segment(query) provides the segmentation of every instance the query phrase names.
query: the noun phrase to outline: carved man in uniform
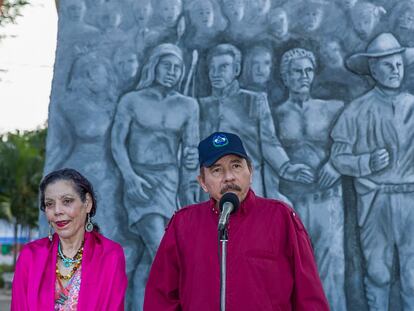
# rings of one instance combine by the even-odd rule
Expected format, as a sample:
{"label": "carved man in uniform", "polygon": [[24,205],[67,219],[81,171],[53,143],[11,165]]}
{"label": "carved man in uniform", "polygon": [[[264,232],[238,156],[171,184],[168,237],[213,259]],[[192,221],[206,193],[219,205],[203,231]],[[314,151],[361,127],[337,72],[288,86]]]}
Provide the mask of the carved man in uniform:
{"label": "carved man in uniform", "polygon": [[289,162],[289,159],[276,136],[275,130],[267,99],[265,94],[241,89],[237,79],[241,69],[241,53],[235,46],[228,44],[220,44],[213,48],[206,57],[209,67],[209,77],[212,87],[212,95],[200,99],[200,131],[202,139],[216,131],[223,131],[237,133],[243,140],[252,160],[255,173],[252,186],[255,192],[260,195],[264,195],[263,166],[265,162],[281,176],[291,180],[304,181],[308,169],[307,165],[295,165]]}

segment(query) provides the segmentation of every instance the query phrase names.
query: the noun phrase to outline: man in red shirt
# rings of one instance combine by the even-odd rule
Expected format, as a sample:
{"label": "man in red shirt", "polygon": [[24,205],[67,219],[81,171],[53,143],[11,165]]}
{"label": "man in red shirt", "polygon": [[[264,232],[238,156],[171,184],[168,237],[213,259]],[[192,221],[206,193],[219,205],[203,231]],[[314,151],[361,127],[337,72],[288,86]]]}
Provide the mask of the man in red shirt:
{"label": "man in red shirt", "polygon": [[226,300],[226,310],[232,311],[273,310],[284,310],[322,311],[329,310],[327,301],[318,274],[309,237],[302,223],[292,209],[282,202],[256,196],[250,188],[252,180],[252,167],[239,136],[230,133],[216,132],[199,143],[200,174],[198,180],[203,190],[209,193],[211,200],[183,208],[173,216],[167,228],[153,263],[146,288],[144,306],[144,311],[181,310],[215,311],[220,309],[220,264],[218,252],[218,239],[219,201],[225,192],[234,192],[241,202],[238,211],[231,215],[228,227]]}

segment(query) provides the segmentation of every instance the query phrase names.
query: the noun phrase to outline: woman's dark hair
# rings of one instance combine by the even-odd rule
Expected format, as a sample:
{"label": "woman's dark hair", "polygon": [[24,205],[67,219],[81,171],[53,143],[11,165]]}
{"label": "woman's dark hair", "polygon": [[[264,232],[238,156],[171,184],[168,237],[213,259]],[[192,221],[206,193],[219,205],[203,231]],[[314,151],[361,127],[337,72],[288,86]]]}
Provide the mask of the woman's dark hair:
{"label": "woman's dark hair", "polygon": [[[75,190],[80,197],[82,202],[85,202],[87,193],[89,193],[91,197],[92,201],[92,206],[91,210],[89,214],[92,218],[96,213],[97,205],[96,196],[92,184],[84,176],[74,169],[68,168],[58,170],[54,171],[45,176],[42,180],[39,187],[40,197],[40,209],[45,212],[45,191],[47,186],[61,180],[71,181],[73,185]],[[96,225],[94,223],[94,228],[98,229]]]}

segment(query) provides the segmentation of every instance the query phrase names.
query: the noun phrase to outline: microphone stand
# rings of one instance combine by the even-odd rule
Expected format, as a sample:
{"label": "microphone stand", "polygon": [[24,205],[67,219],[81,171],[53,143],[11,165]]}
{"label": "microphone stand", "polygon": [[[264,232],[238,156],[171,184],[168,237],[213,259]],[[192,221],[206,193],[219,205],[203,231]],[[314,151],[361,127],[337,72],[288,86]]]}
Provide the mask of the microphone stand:
{"label": "microphone stand", "polygon": [[220,311],[225,311],[226,309],[226,265],[227,249],[228,235],[227,224],[223,227],[218,229],[219,237],[219,246],[221,246],[221,257],[219,251],[220,263]]}

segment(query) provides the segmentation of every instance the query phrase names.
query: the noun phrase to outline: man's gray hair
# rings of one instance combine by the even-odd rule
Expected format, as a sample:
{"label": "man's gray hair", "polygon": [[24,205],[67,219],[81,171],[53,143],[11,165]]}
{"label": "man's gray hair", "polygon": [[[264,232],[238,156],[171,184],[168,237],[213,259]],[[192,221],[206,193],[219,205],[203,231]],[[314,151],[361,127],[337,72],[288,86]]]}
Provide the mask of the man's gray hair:
{"label": "man's gray hair", "polygon": [[280,71],[282,79],[286,86],[287,82],[287,77],[291,61],[296,59],[307,58],[310,60],[315,70],[316,66],[316,59],[314,53],[310,51],[300,48],[294,48],[285,52],[282,56],[280,66]]}
{"label": "man's gray hair", "polygon": [[216,56],[226,55],[230,55],[232,56],[234,60],[234,64],[241,66],[242,55],[240,50],[233,45],[229,44],[219,44],[211,49],[208,54],[207,57],[207,64],[210,64],[212,58]]}

